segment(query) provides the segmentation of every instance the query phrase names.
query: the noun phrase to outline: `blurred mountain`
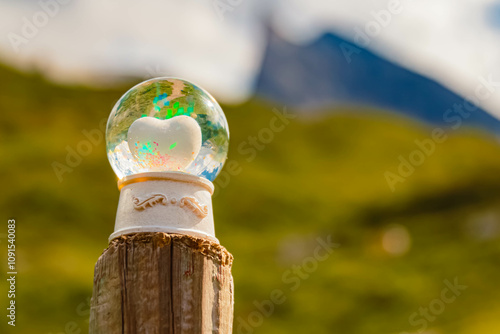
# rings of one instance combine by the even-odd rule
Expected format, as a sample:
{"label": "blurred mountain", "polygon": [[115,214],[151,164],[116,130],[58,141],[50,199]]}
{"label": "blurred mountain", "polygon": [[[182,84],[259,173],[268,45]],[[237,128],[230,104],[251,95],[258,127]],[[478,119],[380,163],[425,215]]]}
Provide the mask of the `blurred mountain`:
{"label": "blurred mountain", "polygon": [[[439,126],[449,126],[457,121],[451,113],[445,117],[445,112],[456,104],[463,104],[465,99],[436,82],[388,61],[365,49],[333,34],[326,34],[308,45],[294,45],[269,30],[268,43],[260,73],[256,83],[256,96],[309,112],[334,105],[368,105],[390,110]],[[464,121],[465,125],[481,127],[495,133],[500,133],[500,121],[482,109],[477,109]]]}

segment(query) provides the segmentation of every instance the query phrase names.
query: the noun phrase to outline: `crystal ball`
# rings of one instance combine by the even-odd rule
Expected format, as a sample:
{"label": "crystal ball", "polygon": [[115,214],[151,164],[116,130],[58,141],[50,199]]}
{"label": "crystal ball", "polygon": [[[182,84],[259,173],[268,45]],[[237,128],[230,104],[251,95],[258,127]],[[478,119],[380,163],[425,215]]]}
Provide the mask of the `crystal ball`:
{"label": "crystal ball", "polygon": [[108,119],[106,131],[106,146],[108,158],[113,169],[119,179],[126,176],[146,172],[183,172],[206,178],[213,182],[227,158],[229,139],[229,131],[227,121],[221,107],[210,94],[201,88],[187,81],[176,78],[163,77],[148,80],[133,87],[122,96],[115,105]]}

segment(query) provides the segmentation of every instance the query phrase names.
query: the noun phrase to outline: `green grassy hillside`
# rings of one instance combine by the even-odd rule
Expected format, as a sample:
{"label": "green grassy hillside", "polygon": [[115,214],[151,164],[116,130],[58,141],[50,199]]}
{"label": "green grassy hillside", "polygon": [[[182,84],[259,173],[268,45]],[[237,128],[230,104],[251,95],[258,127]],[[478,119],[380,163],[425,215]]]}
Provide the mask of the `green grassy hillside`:
{"label": "green grassy hillside", "polygon": [[[471,129],[447,130],[447,138],[402,182],[395,183],[393,192],[386,179],[386,172],[398,173],[399,155],[408,160],[418,147],[415,141],[430,138],[433,128],[382,111],[338,109],[325,118],[298,117],[277,121],[275,109],[293,111],[292,107],[253,101],[240,106],[224,107],[231,131],[229,159],[221,176],[216,180],[217,192],[214,198],[217,237],[235,257],[233,273],[235,281],[235,333],[351,333],[368,334],[418,332],[426,326],[427,333],[498,334],[500,327],[497,282],[500,278],[500,147],[493,137]],[[5,225],[0,231],[0,248],[6,249],[6,221],[10,216],[17,220],[18,278],[18,326],[13,330],[0,321],[0,333],[88,333],[88,301],[91,295],[94,263],[107,245],[107,238],[113,229],[118,196],[115,177],[107,161],[100,123],[106,119],[115,102],[128,86],[111,90],[56,86],[35,75],[28,75],[0,68],[0,172],[1,178],[0,207]],[[449,303],[442,303],[442,290],[455,280],[468,287]],[[319,238],[324,241],[330,238],[336,245],[329,257],[314,258]],[[2,307],[6,307],[6,280],[0,280],[0,299]],[[280,304],[268,302],[277,288],[281,293]],[[421,307],[435,309],[427,318],[419,313]],[[79,150],[86,155],[68,159],[68,152]],[[85,147],[90,132],[94,141]],[[5,269],[5,255],[0,260]]]}

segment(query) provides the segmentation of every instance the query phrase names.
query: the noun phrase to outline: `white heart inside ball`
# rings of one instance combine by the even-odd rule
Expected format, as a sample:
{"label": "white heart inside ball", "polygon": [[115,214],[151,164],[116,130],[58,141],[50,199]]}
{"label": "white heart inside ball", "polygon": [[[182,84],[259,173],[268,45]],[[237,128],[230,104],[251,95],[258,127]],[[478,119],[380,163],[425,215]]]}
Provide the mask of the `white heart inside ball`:
{"label": "white heart inside ball", "polygon": [[142,164],[151,170],[158,171],[174,171],[183,170],[193,161],[200,151],[202,142],[202,135],[200,126],[192,117],[181,115],[166,120],[162,120],[152,117],[145,117],[135,120],[129,128],[127,138],[129,148],[133,156]]}

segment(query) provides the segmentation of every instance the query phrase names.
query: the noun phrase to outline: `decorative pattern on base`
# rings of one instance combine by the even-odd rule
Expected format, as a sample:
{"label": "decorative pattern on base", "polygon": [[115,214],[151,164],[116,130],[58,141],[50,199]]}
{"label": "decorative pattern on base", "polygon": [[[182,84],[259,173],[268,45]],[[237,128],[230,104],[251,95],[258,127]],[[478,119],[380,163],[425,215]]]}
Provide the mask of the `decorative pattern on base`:
{"label": "decorative pattern on base", "polygon": [[184,197],[179,200],[172,198],[169,201],[166,195],[160,194],[154,194],[142,200],[134,196],[133,199],[134,208],[139,211],[142,211],[148,208],[151,208],[156,205],[176,205],[182,208],[184,208],[194,213],[197,217],[201,218],[205,218],[208,214],[208,205],[202,205],[193,197]]}

